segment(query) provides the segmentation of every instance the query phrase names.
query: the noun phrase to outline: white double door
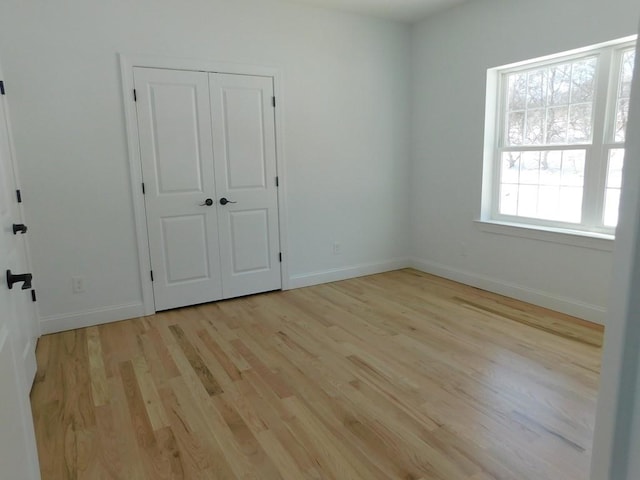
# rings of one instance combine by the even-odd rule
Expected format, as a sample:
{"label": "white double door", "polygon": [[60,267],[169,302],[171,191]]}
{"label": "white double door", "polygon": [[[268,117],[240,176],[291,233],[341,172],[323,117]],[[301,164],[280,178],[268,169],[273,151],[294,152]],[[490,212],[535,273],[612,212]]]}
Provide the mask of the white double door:
{"label": "white double door", "polygon": [[265,77],[135,67],[134,72],[138,126],[154,296],[156,311],[273,290],[281,288],[275,131],[272,77]]}

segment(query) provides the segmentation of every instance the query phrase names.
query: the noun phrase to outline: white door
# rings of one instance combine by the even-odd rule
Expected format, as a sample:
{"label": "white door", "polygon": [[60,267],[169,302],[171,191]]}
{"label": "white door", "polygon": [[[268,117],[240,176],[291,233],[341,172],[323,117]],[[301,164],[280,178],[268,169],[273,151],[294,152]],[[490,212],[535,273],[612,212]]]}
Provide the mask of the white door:
{"label": "white door", "polygon": [[227,298],[273,290],[281,288],[276,157],[274,109],[273,102],[273,80],[269,77],[222,74],[210,74],[211,101],[216,188],[218,195],[218,217],[223,294]]}
{"label": "white door", "polygon": [[0,97],[0,267],[2,275],[0,279],[0,477],[8,479],[39,479],[39,472],[37,454],[28,394],[33,378],[31,362],[33,350],[25,351],[25,332],[31,330],[23,328],[31,319],[31,315],[25,309],[24,297],[28,292],[22,291],[19,283],[9,290],[5,270],[10,269],[16,273],[22,273],[23,263],[19,243],[13,232],[12,226],[16,221],[15,188],[8,142],[6,110],[3,97]]}
{"label": "white door", "polygon": [[[2,235],[7,237],[4,244],[5,248],[2,253],[3,263],[0,267],[0,274],[5,280],[7,270],[11,270],[12,274],[22,274],[29,273],[23,234],[13,235],[13,224],[22,224],[16,193],[15,175],[12,154],[9,121],[5,96],[0,96],[0,170],[2,197],[0,208],[0,219],[2,231]],[[35,348],[37,339],[36,320],[35,310],[29,289],[22,290],[23,283],[17,283],[12,289],[12,298],[18,315],[13,317],[12,329],[14,340],[14,348],[18,356],[16,360],[23,373],[25,380],[23,393],[28,395],[37,369],[35,354]]]}
{"label": "white door", "polygon": [[157,311],[281,288],[276,174],[275,129],[272,78],[264,77],[144,68],[134,68],[139,133],[155,305]]}
{"label": "white door", "polygon": [[150,252],[153,275],[153,287],[156,311],[222,299],[222,290],[218,242],[216,197],[214,175],[208,77],[206,73],[142,68],[134,68],[134,76],[137,99],[137,112]]}

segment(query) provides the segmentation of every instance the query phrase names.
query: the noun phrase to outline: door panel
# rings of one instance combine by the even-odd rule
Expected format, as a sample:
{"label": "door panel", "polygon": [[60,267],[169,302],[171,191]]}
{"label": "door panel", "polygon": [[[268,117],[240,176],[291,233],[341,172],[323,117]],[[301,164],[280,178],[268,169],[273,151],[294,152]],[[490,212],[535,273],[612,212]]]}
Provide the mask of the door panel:
{"label": "door panel", "polygon": [[232,275],[269,270],[271,266],[268,224],[268,209],[230,212],[228,216],[230,223],[228,230],[231,238],[229,242],[232,249],[233,264]]}
{"label": "door panel", "polygon": [[218,195],[236,203],[218,204],[220,251],[223,285],[223,294],[225,298],[272,290],[281,288],[279,252],[278,209],[276,179],[275,121],[272,102],[273,92],[272,78],[244,75],[210,74],[211,102],[216,179],[216,188]]}
{"label": "door panel", "polygon": [[227,87],[219,91],[223,97],[222,125],[224,132],[226,149],[222,158],[226,163],[225,167],[227,175],[226,186],[228,190],[251,188],[266,188],[266,166],[264,133],[265,133],[263,105],[264,101],[262,90],[241,88],[236,89]]}
{"label": "door panel", "polygon": [[152,111],[151,115],[154,120],[154,157],[156,164],[158,195],[193,192],[201,193],[203,189],[202,176],[202,163],[203,159],[199,149],[197,84],[183,84],[177,85],[164,84],[150,86],[149,91]]}
{"label": "door panel", "polygon": [[208,242],[205,215],[193,215],[162,219],[163,244],[167,266],[167,284],[176,284],[181,282],[199,280],[208,278],[210,274],[208,263]]}
{"label": "door panel", "polygon": [[[138,125],[143,175],[146,193],[145,199],[156,311],[218,300],[222,297],[213,157],[208,77],[206,73],[140,68],[134,68],[134,78],[137,95]],[[206,199],[212,199],[210,206],[204,204]]]}

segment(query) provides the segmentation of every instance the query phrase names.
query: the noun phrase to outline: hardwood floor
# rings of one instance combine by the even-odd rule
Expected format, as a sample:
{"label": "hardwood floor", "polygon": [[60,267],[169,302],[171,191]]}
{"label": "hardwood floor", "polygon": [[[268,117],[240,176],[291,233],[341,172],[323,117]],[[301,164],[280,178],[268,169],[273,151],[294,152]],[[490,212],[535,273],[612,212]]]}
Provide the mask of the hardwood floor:
{"label": "hardwood floor", "polygon": [[90,479],[327,479],[556,480],[587,479],[600,363],[602,329],[589,323],[411,270],[400,271],[290,291],[271,293],[161,313],[154,316],[47,336],[40,340],[37,351],[39,368],[32,399],[43,480]]}

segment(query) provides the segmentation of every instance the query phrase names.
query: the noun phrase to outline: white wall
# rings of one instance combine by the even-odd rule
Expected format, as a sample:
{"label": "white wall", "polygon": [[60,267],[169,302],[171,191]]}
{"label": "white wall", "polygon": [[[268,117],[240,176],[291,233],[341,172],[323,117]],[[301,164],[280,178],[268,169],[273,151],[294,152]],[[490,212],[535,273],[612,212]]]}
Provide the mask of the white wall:
{"label": "white wall", "polygon": [[[283,72],[283,123],[288,215],[290,272],[294,284],[311,283],[327,278],[314,273],[365,265],[369,267],[331,274],[337,276],[387,268],[406,255],[408,240],[408,125],[410,34],[407,26],[387,21],[276,2],[244,0],[191,0],[185,3],[166,0],[73,0],[35,1],[6,0],[0,16],[0,56],[4,64],[25,202],[43,330],[50,331],[58,326],[129,317],[141,313],[141,296],[117,52],[191,58],[277,67]],[[72,294],[71,276],[85,276],[87,293]],[[342,243],[342,255],[332,255],[333,241]]]}
{"label": "white wall", "polygon": [[411,190],[411,253],[420,268],[485,288],[597,321],[604,322],[612,261],[612,252],[501,235],[480,230],[474,222],[479,216],[483,154],[484,119],[487,69],[519,61],[590,45],[634,34],[640,14],[640,4],[635,0],[541,0],[533,1],[475,0],[459,7],[440,13],[415,26],[412,39],[413,91],[413,124]]}

